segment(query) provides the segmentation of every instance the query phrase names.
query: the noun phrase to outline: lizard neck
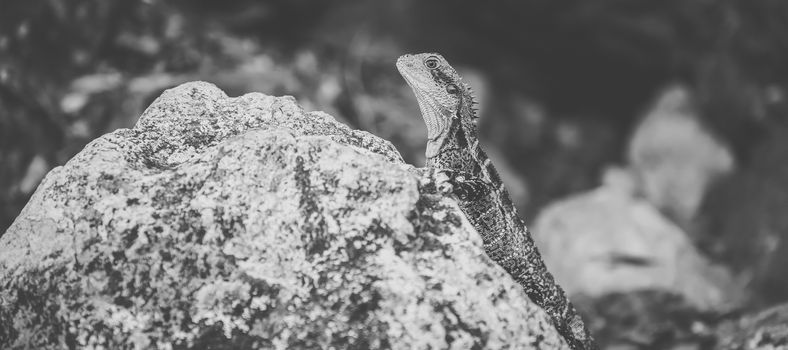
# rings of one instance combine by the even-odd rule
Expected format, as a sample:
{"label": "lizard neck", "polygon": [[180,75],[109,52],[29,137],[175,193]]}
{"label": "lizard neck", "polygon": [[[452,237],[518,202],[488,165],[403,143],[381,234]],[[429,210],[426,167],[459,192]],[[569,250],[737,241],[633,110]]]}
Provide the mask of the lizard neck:
{"label": "lizard neck", "polygon": [[464,106],[450,124],[447,136],[442,142],[435,156],[427,158],[427,167],[450,169],[464,172],[483,179],[489,182],[492,188],[493,195],[504,208],[506,212],[516,215],[516,211],[509,195],[497,171],[489,158],[480,145],[476,126],[469,107]]}
{"label": "lizard neck", "polygon": [[450,169],[471,173],[475,175],[479,175],[478,166],[483,159],[478,159],[480,152],[478,136],[475,125],[468,117],[464,115],[462,105],[454,117],[452,117],[443,137],[430,138],[427,145],[427,160],[426,165],[430,167]]}

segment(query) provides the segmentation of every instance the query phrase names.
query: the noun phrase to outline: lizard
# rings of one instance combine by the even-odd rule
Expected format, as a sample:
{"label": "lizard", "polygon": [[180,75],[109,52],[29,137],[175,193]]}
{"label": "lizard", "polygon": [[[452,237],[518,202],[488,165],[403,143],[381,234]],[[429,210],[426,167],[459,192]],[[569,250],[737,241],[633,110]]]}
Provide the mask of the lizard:
{"label": "lizard", "polygon": [[481,236],[485,253],[512,276],[523,288],[530,299],[546,311],[552,323],[572,349],[597,349],[596,343],[576,310],[546,267],[524,222],[519,216],[499,175],[492,163],[479,144],[477,121],[476,101],[471,87],[462,81],[460,75],[440,54],[434,52],[400,56],[396,63],[396,67],[414,93],[427,128],[426,165],[425,181],[434,183],[437,191],[455,196],[462,211]]}

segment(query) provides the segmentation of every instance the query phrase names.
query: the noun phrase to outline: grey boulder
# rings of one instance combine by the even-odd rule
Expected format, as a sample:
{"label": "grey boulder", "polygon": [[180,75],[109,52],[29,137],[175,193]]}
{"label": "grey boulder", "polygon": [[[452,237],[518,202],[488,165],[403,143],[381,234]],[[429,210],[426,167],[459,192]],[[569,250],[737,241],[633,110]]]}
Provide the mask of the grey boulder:
{"label": "grey boulder", "polygon": [[506,273],[485,256],[478,235],[450,199],[419,191],[418,170],[403,163],[398,152],[387,142],[366,132],[351,130],[323,112],[304,112],[292,98],[250,94],[231,99],[211,84],[197,82],[168,90],[147,109],[134,128],[118,130],[96,139],[64,166],[52,169],[0,242],[0,349],[34,348],[157,349],[202,348],[224,349],[345,348],[442,349],[567,348],[547,318]]}

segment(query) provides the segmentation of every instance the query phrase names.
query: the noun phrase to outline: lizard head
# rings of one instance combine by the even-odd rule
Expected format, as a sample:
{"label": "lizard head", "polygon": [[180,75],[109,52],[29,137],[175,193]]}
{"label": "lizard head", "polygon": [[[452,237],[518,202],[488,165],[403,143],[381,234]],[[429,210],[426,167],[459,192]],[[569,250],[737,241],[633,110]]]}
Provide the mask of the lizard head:
{"label": "lizard head", "polygon": [[[436,53],[422,53],[411,55],[404,55],[398,58],[396,65],[400,73],[414,92],[427,127],[428,139],[426,155],[428,159],[436,157],[446,143],[450,141],[452,127],[460,127],[463,131],[461,138],[469,137],[472,133],[468,128],[474,127],[475,113],[472,108],[474,101],[470,88],[461,82],[461,78],[442,56]],[[454,141],[468,142],[464,139]]]}

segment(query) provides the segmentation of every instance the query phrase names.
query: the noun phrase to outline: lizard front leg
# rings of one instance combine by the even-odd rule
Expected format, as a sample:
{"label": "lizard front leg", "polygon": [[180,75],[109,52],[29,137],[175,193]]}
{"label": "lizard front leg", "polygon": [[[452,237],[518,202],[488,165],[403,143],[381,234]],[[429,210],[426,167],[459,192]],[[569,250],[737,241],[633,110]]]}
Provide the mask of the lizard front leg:
{"label": "lizard front leg", "polygon": [[466,172],[448,169],[425,168],[426,171],[422,173],[421,184],[428,191],[435,191],[440,193],[453,195],[463,201],[475,201],[485,197],[493,191],[490,182]]}
{"label": "lizard front leg", "polygon": [[452,181],[453,187],[453,194],[457,196],[459,200],[470,202],[477,201],[491,194],[492,192],[492,184],[488,181],[481,178],[480,177],[465,173],[455,173]]}

